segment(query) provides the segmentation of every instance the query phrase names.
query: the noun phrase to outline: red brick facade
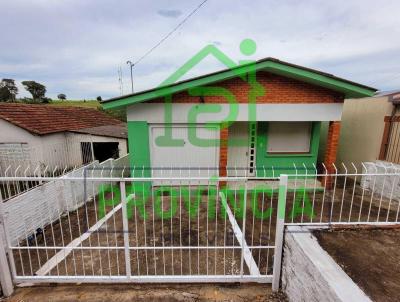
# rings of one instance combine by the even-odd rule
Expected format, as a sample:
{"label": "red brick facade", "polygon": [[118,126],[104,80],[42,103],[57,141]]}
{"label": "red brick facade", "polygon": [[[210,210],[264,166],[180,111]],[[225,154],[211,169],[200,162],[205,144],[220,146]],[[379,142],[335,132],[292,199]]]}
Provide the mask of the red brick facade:
{"label": "red brick facade", "polygon": [[[338,121],[332,121],[329,123],[329,127],[328,131],[326,148],[325,153],[324,162],[327,169],[327,173],[330,174],[335,173],[335,169],[334,169],[333,165],[336,161],[336,159],[338,147],[340,135],[340,129],[341,123]],[[331,178],[327,178],[325,181],[328,188],[331,184]]]}
{"label": "red brick facade", "polygon": [[[340,93],[324,88],[292,79],[260,71],[257,75],[257,81],[263,85],[265,89],[265,95],[257,97],[256,102],[260,103],[326,103],[343,102],[344,96]],[[250,85],[245,81],[240,78],[235,78],[211,85],[210,86],[222,87],[234,94],[238,103],[247,103],[250,89]],[[173,103],[200,103],[203,101],[206,103],[225,103],[228,101],[224,98],[219,96],[205,96],[202,101],[199,96],[190,96],[186,91],[173,96]],[[150,102],[164,102],[164,99],[157,99]]]}
{"label": "red brick facade", "polygon": [[[265,89],[265,95],[256,97],[256,103],[261,104],[265,104],[270,103],[275,104],[279,103],[296,104],[336,103],[342,103],[344,100],[344,94],[318,86],[306,83],[293,79],[265,72],[257,72],[257,79],[258,83],[262,84]],[[249,83],[238,77],[210,85],[208,86],[225,88],[234,94],[238,103],[248,103],[250,88]],[[340,128],[340,122],[330,122],[325,159],[325,163],[332,169],[332,165],[335,161],[338,144]],[[227,100],[221,96],[208,96],[202,97],[189,95],[186,91],[173,95],[172,103],[189,103],[193,104],[200,103],[227,103]],[[228,129],[223,129],[220,133],[221,141],[219,155],[220,176],[226,176],[226,171],[228,152],[227,142],[228,136]],[[164,102],[164,98],[160,98],[149,102],[157,103]]]}
{"label": "red brick facade", "polygon": [[227,176],[227,171],[226,171],[228,156],[228,144],[229,128],[225,128],[220,130],[220,140],[219,159],[219,176],[223,177]]}

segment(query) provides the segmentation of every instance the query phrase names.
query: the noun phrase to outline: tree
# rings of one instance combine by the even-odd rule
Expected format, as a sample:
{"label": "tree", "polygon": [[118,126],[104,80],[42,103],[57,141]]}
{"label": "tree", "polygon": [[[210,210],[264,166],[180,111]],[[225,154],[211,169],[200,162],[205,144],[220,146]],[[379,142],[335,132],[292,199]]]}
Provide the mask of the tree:
{"label": "tree", "polygon": [[[15,81],[12,79],[2,79],[2,80],[0,83],[0,88],[4,88],[3,87],[7,89],[9,93],[9,100],[15,101],[16,97],[16,96],[18,93],[18,89],[16,85],[15,86]],[[5,94],[5,89],[4,92]]]}
{"label": "tree", "polygon": [[61,93],[57,95],[57,98],[60,100],[64,100],[62,101],[66,100],[66,95],[62,93]]}
{"label": "tree", "polygon": [[34,81],[23,81],[22,83],[27,91],[31,93],[32,96],[34,101],[42,101],[45,96],[46,91],[46,87],[43,85]]}
{"label": "tree", "polygon": [[12,97],[12,96],[10,92],[7,87],[0,87],[0,102],[4,102],[9,101]]}
{"label": "tree", "polygon": [[97,99],[97,101],[101,102],[102,100],[102,98],[103,97],[99,96],[95,99]]}

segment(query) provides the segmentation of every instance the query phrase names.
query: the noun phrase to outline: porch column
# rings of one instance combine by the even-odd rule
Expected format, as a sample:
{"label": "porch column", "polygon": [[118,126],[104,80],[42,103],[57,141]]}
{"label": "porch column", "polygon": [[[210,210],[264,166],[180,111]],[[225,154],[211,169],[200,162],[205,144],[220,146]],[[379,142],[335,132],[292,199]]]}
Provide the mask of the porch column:
{"label": "porch column", "polygon": [[[338,147],[340,134],[340,125],[341,125],[340,121],[330,121],[329,124],[327,140],[325,154],[324,163],[327,169],[327,173],[330,174],[335,173],[335,169],[334,169],[333,165],[336,161]],[[331,182],[332,178],[331,177],[327,177],[323,182],[327,187],[330,187],[332,183]]]}
{"label": "porch column", "polygon": [[[221,177],[225,177],[227,176],[227,172],[226,167],[227,169],[228,151],[228,144],[229,128],[223,128],[225,129],[220,129],[220,136],[219,157],[219,176]],[[220,185],[224,185],[227,183],[225,182],[220,182]]]}

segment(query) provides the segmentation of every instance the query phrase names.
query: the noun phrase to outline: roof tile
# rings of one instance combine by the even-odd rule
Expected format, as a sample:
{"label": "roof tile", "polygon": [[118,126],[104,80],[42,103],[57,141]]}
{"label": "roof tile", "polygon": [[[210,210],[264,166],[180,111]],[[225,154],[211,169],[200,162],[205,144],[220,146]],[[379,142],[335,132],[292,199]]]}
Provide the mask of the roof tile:
{"label": "roof tile", "polygon": [[25,129],[30,132],[41,135],[66,131],[76,130],[101,126],[122,124],[122,122],[100,111],[95,109],[79,107],[57,106],[38,104],[3,103],[0,103],[0,118],[4,119],[13,124]]}

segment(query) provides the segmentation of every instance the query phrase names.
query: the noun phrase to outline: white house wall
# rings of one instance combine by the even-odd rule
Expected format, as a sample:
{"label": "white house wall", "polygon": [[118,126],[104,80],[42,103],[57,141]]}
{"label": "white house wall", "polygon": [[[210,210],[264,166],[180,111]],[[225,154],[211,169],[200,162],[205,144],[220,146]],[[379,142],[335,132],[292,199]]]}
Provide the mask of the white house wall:
{"label": "white house wall", "polygon": [[66,133],[66,141],[68,146],[69,160],[70,163],[75,166],[82,164],[81,142],[117,142],[119,150],[119,158],[127,154],[127,144],[125,139],[114,138],[112,137],[99,136],[86,134],[72,133]]}
{"label": "white house wall", "polygon": [[37,145],[35,149],[32,153],[33,158],[39,159],[41,166],[48,166],[54,169],[57,165],[57,167],[64,166],[68,161],[68,155],[66,151],[67,146],[64,133],[57,133],[41,136],[40,137],[40,145]]}
{"label": "white house wall", "polygon": [[0,119],[0,143],[29,143],[33,144],[38,142],[40,138],[37,136],[33,135],[29,132],[6,121],[2,119]]}
{"label": "white house wall", "polygon": [[[20,165],[25,166],[29,165],[32,166],[36,166],[40,161],[42,157],[42,141],[40,136],[31,134],[31,133],[4,120],[0,118],[0,143],[5,144],[28,144],[23,148],[27,150],[26,160],[21,161],[20,155],[17,160],[12,159],[11,156],[4,154],[0,154],[1,158],[0,167],[1,171],[0,173],[4,173],[5,169],[10,165],[12,170],[14,170]],[[36,152],[30,152],[33,148]]]}
{"label": "white house wall", "polygon": [[40,165],[42,167],[49,166],[48,172],[52,172],[55,167],[61,168],[66,166],[71,167],[82,165],[81,142],[119,142],[119,156],[121,157],[127,154],[127,144],[125,139],[102,136],[88,135],[90,134],[68,133],[63,132],[45,135],[35,135],[0,118],[0,143],[9,144],[22,143],[27,144],[28,156],[30,158],[21,162],[21,158],[10,160],[6,160],[0,156],[0,173],[10,166],[13,171],[21,164],[20,173],[29,165],[33,169]]}
{"label": "white house wall", "polygon": [[392,115],[393,103],[389,102],[387,97],[373,97],[371,98],[353,99],[345,100],[341,130],[341,134],[338,153],[338,163],[343,162],[347,165],[353,163],[368,162],[372,162],[378,159],[384,130],[384,117]]}
{"label": "white house wall", "polygon": [[[341,121],[343,103],[330,103],[328,104],[256,104],[256,117],[257,121]],[[127,114],[128,121],[146,121],[149,123],[163,123],[166,121],[165,116],[165,103],[140,103],[128,107]],[[199,107],[210,104],[183,104],[177,103],[172,106],[172,123],[188,123],[188,112],[195,106]],[[215,122],[219,122],[226,118],[229,114],[230,104],[218,104],[221,109],[219,113],[201,113],[197,115],[196,123]],[[235,121],[248,121],[248,104],[238,104],[238,115]]]}

